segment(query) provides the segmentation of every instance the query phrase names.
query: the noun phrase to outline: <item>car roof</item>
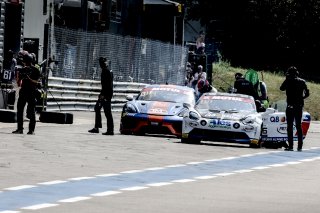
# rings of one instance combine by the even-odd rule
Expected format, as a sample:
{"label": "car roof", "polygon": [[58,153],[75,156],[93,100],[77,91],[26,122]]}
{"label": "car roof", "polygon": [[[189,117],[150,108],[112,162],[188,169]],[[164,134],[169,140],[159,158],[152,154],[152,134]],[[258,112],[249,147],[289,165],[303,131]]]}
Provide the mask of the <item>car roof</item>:
{"label": "car roof", "polygon": [[145,88],[174,88],[182,90],[190,91],[194,91],[194,89],[186,86],[175,85],[169,84],[149,84],[151,85],[146,85]]}
{"label": "car roof", "polygon": [[234,93],[216,92],[218,93],[205,93],[202,95],[214,96],[212,95],[220,96],[233,97],[237,97],[248,98],[255,99],[251,96],[242,94]]}

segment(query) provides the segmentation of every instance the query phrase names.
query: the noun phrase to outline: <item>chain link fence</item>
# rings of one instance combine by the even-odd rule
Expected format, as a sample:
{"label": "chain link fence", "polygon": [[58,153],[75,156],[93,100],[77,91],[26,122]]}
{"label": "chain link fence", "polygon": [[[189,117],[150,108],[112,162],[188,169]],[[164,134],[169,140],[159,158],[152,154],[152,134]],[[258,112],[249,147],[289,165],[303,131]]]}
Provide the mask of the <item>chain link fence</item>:
{"label": "chain link fence", "polygon": [[86,32],[67,29],[63,28],[55,27],[52,32],[53,38],[49,39],[49,47],[50,54],[58,62],[52,71],[53,77],[58,77],[80,79],[93,79],[98,80],[100,77],[100,70],[98,60],[100,56],[107,57],[110,61],[110,65],[113,72],[115,81],[132,82],[155,84],[166,83],[171,84],[184,85],[186,60],[188,51],[186,47],[171,44],[153,40],[123,36],[107,33]]}

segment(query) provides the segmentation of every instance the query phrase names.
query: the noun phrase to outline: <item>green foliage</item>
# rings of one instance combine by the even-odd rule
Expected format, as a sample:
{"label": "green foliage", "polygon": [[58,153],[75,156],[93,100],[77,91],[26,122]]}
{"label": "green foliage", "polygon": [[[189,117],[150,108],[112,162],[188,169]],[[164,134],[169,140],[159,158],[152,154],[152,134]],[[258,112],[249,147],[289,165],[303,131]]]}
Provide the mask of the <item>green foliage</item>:
{"label": "green foliage", "polygon": [[220,52],[224,59],[229,60],[232,65],[246,67],[251,67],[255,69],[285,69],[292,65],[298,66],[299,70],[308,73],[309,78],[315,77],[320,80],[319,74],[315,73],[316,67],[318,67],[318,56],[320,52],[320,33],[318,29],[320,28],[320,0],[236,0],[179,0],[187,7],[186,20],[199,20],[202,25],[206,27],[206,37],[222,43]]}
{"label": "green foliage", "polygon": [[[244,74],[248,69],[238,68],[233,67],[227,62],[221,62],[217,63],[214,63],[212,73],[213,85],[218,91],[223,92],[228,92],[230,88],[234,83],[234,74],[238,72]],[[283,74],[276,73],[271,71],[259,70],[259,78],[265,82],[267,86],[269,99],[271,105],[273,105],[277,102],[284,102],[286,98],[285,92],[279,90],[279,88],[285,77]],[[305,100],[305,105],[304,110],[309,112],[311,115],[313,120],[320,120],[320,113],[318,105],[318,100],[320,100],[320,85],[312,82],[307,82],[307,85],[310,91],[310,97]]]}

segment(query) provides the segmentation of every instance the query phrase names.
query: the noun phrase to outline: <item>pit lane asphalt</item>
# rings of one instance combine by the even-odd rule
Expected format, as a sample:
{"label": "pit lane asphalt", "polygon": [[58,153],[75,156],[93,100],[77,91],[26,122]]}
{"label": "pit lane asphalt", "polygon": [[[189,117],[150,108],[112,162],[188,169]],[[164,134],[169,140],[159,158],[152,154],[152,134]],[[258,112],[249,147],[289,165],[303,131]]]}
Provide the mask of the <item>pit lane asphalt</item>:
{"label": "pit lane asphalt", "polygon": [[[317,207],[316,202],[320,194],[310,188],[312,178],[319,177],[319,163],[319,149],[310,149],[317,144],[320,123],[313,122],[303,148],[309,149],[302,153],[263,149],[249,149],[245,146],[229,145],[210,145],[198,146],[179,144],[177,138],[163,137],[118,136],[119,114],[114,113],[116,136],[104,136],[100,134],[90,134],[86,131],[93,127],[94,113],[90,112],[74,112],[74,124],[68,125],[37,123],[36,135],[14,135],[10,132],[15,129],[16,124],[0,123],[0,197],[0,211],[10,210],[12,212],[26,211],[34,209],[40,212],[148,212],[147,210],[155,212],[208,212],[219,209],[223,212],[245,212],[245,208],[242,199],[249,197],[244,194],[250,187],[246,189],[242,188],[236,191],[229,188],[233,183],[240,182],[244,185],[248,182],[255,184],[263,191],[266,187],[259,185],[265,178],[249,176],[246,180],[238,178],[251,170],[267,173],[261,177],[280,175],[281,179],[277,181],[278,189],[282,188],[279,182],[283,184],[299,184],[293,186],[288,190],[292,201],[288,201],[282,191],[272,194],[273,198],[263,195],[265,202],[258,198],[258,203],[267,204],[269,210],[276,209],[272,204],[291,204],[287,206],[280,206],[282,210],[297,210],[302,208],[306,210]],[[141,202],[135,197],[128,196],[122,197],[122,205],[118,203],[118,193],[169,185],[175,183],[190,184],[184,189],[178,186],[172,186],[173,191],[166,190],[160,190],[163,197],[156,198],[158,205],[150,202],[155,195],[148,190],[141,192],[144,201],[155,209],[146,206],[135,209],[132,202]],[[107,196],[107,194],[117,197],[106,207],[101,203],[96,205],[97,200],[92,203],[88,200],[94,197]],[[277,169],[283,166],[287,166],[295,169],[287,171],[291,176],[287,177],[281,171],[268,173],[267,168]],[[223,177],[212,183],[213,178],[231,176],[235,174],[240,174],[231,182],[223,183]],[[308,201],[303,205],[300,203],[290,203],[297,200],[295,194],[310,195],[300,199]],[[228,195],[228,201],[209,194],[221,194],[224,189]],[[195,186],[194,180],[207,180],[207,185],[202,184]],[[299,176],[302,170],[304,174],[302,178],[295,181],[295,176]],[[166,200],[171,199],[176,200],[177,206]],[[251,200],[255,201],[258,197],[253,192]],[[65,205],[78,201],[78,206]],[[191,198],[187,205],[188,197],[183,196],[186,192]],[[243,194],[238,197],[227,192]],[[190,205],[195,198],[199,204]],[[132,207],[127,210],[121,208],[121,206]],[[309,161],[314,163],[299,166]],[[192,193],[187,192],[191,185]],[[165,202],[167,207],[166,211],[163,210]],[[260,209],[260,212],[271,212]],[[276,199],[284,195],[282,200]],[[264,193],[270,193],[270,188]],[[180,195],[187,200],[181,200]],[[252,209],[259,208],[250,205]],[[218,181],[222,185],[215,185]],[[302,188],[302,184],[308,185]],[[202,201],[197,195],[203,198]]]}

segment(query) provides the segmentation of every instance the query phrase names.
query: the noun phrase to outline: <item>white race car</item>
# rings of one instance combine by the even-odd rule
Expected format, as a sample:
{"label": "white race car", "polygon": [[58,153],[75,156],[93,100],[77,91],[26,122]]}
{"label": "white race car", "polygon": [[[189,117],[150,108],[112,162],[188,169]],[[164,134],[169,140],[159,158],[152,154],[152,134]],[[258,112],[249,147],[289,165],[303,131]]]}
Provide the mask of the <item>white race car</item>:
{"label": "white race car", "polygon": [[[263,123],[263,125],[261,137],[262,146],[273,148],[278,148],[282,147],[283,143],[287,141],[287,128],[286,117],[285,112],[276,110],[277,109],[272,108],[268,108],[265,112],[262,113]],[[303,112],[302,121],[302,126],[303,138],[305,138],[307,134],[311,121],[311,115],[307,112]],[[295,126],[294,125],[293,131],[294,141],[297,141],[297,131]]]}
{"label": "white race car", "polygon": [[200,98],[195,106],[186,106],[188,109],[184,115],[183,121],[181,142],[186,143],[200,143],[201,140],[211,141],[232,142],[246,144],[248,144],[252,147],[256,147],[260,145],[262,128],[263,124],[262,114],[257,112],[255,102],[253,97],[241,94],[221,93],[205,93]]}
{"label": "white race car", "polygon": [[[231,142],[244,144],[248,144],[252,147],[258,147],[263,146],[273,148],[280,148],[287,139],[287,126],[285,112],[280,112],[273,108],[269,108],[262,112],[257,112],[256,105],[253,97],[245,95],[228,93],[205,93],[199,100],[195,106],[185,105],[188,109],[184,115],[182,127],[182,135],[181,142],[186,143],[200,143],[201,140],[208,141]],[[307,112],[303,112],[302,124],[303,136],[305,138],[307,134],[311,120],[311,115]],[[297,132],[294,126],[294,140],[297,141]]]}

